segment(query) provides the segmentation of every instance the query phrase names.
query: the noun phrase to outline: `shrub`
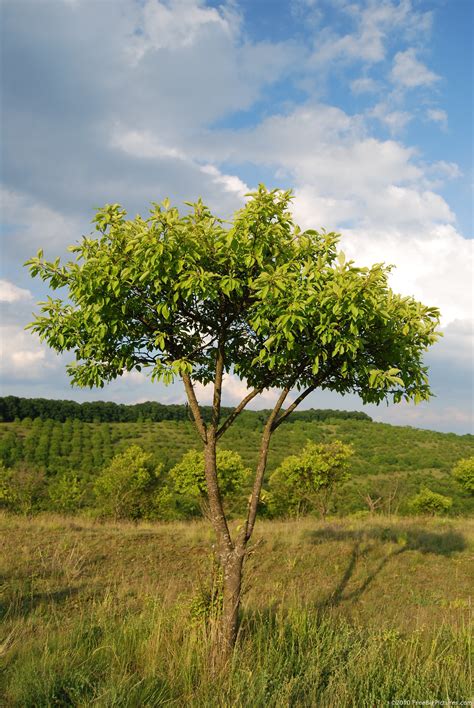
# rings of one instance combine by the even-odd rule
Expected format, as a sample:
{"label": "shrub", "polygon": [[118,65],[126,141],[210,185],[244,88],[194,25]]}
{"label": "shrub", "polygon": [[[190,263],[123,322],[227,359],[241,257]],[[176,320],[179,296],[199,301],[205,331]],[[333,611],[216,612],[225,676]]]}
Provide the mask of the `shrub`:
{"label": "shrub", "polygon": [[352,447],[337,440],[328,444],[308,442],[301,455],[287,457],[271,476],[269,481],[271,496],[269,503],[275,514],[284,514],[297,515],[308,512],[317,508],[323,517],[329,512],[334,491],[350,478],[347,461],[353,454]]}
{"label": "shrub", "polygon": [[154,515],[153,494],[158,488],[163,470],[162,466],[155,467],[152,461],[152,455],[143,451],[139,446],[133,445],[122,453],[115,456],[107,466],[103,469],[94,486],[94,490],[99,509],[103,516],[111,516],[116,519],[123,518],[137,519]]}
{"label": "shrub", "polygon": [[77,511],[81,508],[85,490],[85,486],[83,482],[79,480],[77,476],[66,473],[56,477],[50,484],[48,488],[48,494],[50,501],[50,507],[55,511],[65,513],[73,513]]}
{"label": "shrub", "polygon": [[415,513],[424,514],[428,514],[432,516],[448,512],[452,505],[452,499],[441,494],[434,492],[427,487],[423,487],[418,494],[411,499],[409,503],[410,509]]}
{"label": "shrub", "polygon": [[[182,457],[181,461],[170,470],[170,480],[180,498],[178,502],[183,510],[189,514],[196,513],[202,508],[205,497],[206,486],[204,468],[204,453],[196,450],[191,450]],[[238,453],[228,450],[217,450],[217,475],[221,494],[226,501],[228,507],[235,507],[238,503],[246,482],[250,474],[250,470],[246,468],[242,459]]]}
{"label": "shrub", "polygon": [[30,514],[43,509],[46,489],[45,477],[43,472],[22,465],[13,469],[7,469],[0,461],[0,506],[9,510],[15,513],[26,514]]}
{"label": "shrub", "polygon": [[471,495],[474,495],[474,456],[459,460],[453,469],[452,472],[453,477],[458,481],[466,492]]}

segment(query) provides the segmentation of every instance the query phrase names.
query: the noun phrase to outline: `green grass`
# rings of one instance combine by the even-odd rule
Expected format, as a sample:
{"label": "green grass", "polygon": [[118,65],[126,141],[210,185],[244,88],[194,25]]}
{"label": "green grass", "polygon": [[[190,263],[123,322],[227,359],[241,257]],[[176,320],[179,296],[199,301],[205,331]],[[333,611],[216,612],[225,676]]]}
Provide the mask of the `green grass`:
{"label": "green grass", "polygon": [[471,606],[474,521],[387,518],[332,520],[326,524],[313,520],[260,522],[256,528],[254,549],[247,563],[239,644],[230,670],[217,678],[209,673],[209,629],[190,610],[209,587],[212,535],[206,522],[159,524],[99,524],[80,518],[40,516],[29,519],[5,515],[0,518],[3,546],[2,706],[40,707],[44,706],[362,706],[383,705],[395,700],[467,701],[471,695]]}

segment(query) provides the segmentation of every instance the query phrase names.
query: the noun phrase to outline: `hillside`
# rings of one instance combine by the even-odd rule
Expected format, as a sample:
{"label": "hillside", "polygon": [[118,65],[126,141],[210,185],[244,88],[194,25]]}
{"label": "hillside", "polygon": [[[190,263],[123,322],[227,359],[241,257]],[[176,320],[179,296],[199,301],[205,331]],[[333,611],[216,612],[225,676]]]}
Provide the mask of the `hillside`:
{"label": "hillside", "polygon": [[[338,512],[346,513],[367,509],[364,498],[368,493],[373,497],[381,496],[387,505],[392,498],[390,511],[406,512],[406,502],[424,483],[433,490],[453,498],[452,514],[465,514],[474,512],[474,502],[465,495],[449,473],[457,460],[474,454],[474,435],[461,436],[358,420],[329,419],[324,421],[307,422],[299,420],[281,426],[275,434],[270,451],[267,478],[287,455],[298,453],[308,440],[320,442],[336,439],[352,443],[355,453],[351,463],[352,479],[340,493],[336,506]],[[121,423],[90,423],[70,419],[63,423],[57,421],[36,419],[27,421],[0,424],[0,457],[6,466],[21,466],[44,471],[48,477],[68,471],[92,480],[102,466],[115,454],[136,443],[153,454],[156,461],[164,463],[166,469],[171,468],[188,449],[199,448],[199,441],[190,421],[176,421]],[[255,463],[262,421],[257,415],[239,418],[222,439],[222,447],[238,452],[249,467]]]}

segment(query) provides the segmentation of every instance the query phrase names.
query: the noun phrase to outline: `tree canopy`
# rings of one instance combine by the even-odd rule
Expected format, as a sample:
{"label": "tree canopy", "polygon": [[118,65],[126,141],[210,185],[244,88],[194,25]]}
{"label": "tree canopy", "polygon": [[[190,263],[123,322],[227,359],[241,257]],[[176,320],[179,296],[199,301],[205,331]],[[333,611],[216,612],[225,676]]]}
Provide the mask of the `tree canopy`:
{"label": "tree canopy", "polygon": [[354,391],[366,402],[378,403],[390,396],[394,401],[427,399],[431,394],[422,360],[424,350],[437,339],[438,310],[393,293],[386,282],[390,268],[381,264],[359,268],[337,251],[338,234],[310,230],[302,231],[293,222],[288,209],[291,193],[259,187],[229,225],[213,215],[201,200],[189,206],[189,212],[183,215],[167,201],[153,205],[149,218],[126,219],[126,213],[117,203],[98,210],[95,220],[98,237],[86,237],[70,248],[75,258],[67,263],[45,261],[42,252],[27,262],[33,276],[39,275],[54,290],[66,288],[66,299],[48,298],[30,328],[57,351],[74,350],[77,360],[67,368],[74,384],[97,387],[132,369],[150,368],[152,379],[170,382],[178,375],[206,384],[215,380],[217,351],[224,371],[233,371],[258,391],[269,386],[307,389],[328,388],[342,393]]}

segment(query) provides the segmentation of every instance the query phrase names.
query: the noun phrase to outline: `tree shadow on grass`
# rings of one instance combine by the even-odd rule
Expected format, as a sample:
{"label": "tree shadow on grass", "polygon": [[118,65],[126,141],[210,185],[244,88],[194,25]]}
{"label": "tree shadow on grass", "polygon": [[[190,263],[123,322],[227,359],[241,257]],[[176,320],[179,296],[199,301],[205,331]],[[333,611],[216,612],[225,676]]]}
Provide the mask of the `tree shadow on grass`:
{"label": "tree shadow on grass", "polygon": [[[341,542],[354,541],[348,563],[337,585],[327,598],[317,605],[317,610],[325,610],[351,600],[359,599],[391,560],[409,551],[415,551],[449,557],[454,553],[460,552],[466,549],[467,545],[465,537],[461,534],[451,530],[439,532],[431,531],[413,525],[407,526],[394,524],[390,526],[374,526],[356,530],[349,530],[330,527],[313,531],[308,534],[309,541],[317,545],[330,542]],[[352,591],[346,593],[347,587],[355,572],[360,558],[367,557],[384,543],[396,544],[396,547],[391,549],[384,555],[362,583]]]}
{"label": "tree shadow on grass", "polygon": [[27,594],[18,594],[14,597],[0,602],[0,619],[4,621],[13,618],[25,618],[41,605],[47,606],[65,603],[70,598],[75,596],[81,591],[81,587],[67,587],[59,590],[48,592],[39,592]]}
{"label": "tree shadow on grass", "polygon": [[[336,607],[342,603],[359,599],[389,563],[408,551],[417,551],[424,554],[434,554],[440,556],[447,557],[467,549],[467,542],[462,534],[449,530],[439,532],[426,530],[415,525],[392,524],[385,526],[369,526],[363,529],[349,530],[332,526],[310,532],[306,537],[312,543],[317,545],[335,542],[345,542],[352,541],[352,546],[347,564],[336,586],[326,598],[308,608],[316,611],[316,621],[324,621],[325,612]],[[242,611],[242,622],[239,633],[241,638],[254,634],[263,623],[269,632],[282,631],[281,622],[285,623],[285,631],[291,631],[291,625],[284,621],[289,611],[277,603],[271,606],[257,610],[246,608]],[[358,567],[360,560],[367,559],[385,544],[391,544],[391,548],[382,556],[364,580],[352,590],[348,591],[348,586]]]}

